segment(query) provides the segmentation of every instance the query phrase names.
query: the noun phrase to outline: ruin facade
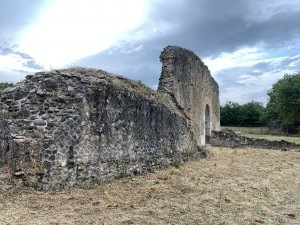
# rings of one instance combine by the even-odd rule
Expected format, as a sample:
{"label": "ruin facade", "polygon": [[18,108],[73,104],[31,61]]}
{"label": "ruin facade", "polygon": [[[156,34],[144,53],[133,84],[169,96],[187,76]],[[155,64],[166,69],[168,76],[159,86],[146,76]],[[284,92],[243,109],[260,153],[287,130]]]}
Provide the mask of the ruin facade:
{"label": "ruin facade", "polygon": [[181,163],[186,160],[206,157],[207,151],[200,146],[205,143],[205,135],[208,141],[211,129],[219,130],[219,108],[218,85],[211,77],[207,68],[195,54],[182,48],[169,46],[162,52],[161,57],[163,67],[159,85],[159,93],[138,82],[100,70],[79,68],[41,72],[27,76],[25,80],[2,92],[0,96],[0,167],[7,167],[12,182],[45,190],[53,190],[77,186],[129,175],[152,171],[173,164]]}
{"label": "ruin facade", "polygon": [[158,90],[160,92],[167,93],[173,97],[177,104],[179,109],[183,111],[199,145],[203,145],[209,142],[210,137],[212,130],[220,131],[220,115],[219,88],[217,82],[213,79],[207,66],[202,62],[200,58],[191,51],[175,46],[169,46],[164,49],[160,56],[160,59],[162,63],[162,72],[159,83]]}

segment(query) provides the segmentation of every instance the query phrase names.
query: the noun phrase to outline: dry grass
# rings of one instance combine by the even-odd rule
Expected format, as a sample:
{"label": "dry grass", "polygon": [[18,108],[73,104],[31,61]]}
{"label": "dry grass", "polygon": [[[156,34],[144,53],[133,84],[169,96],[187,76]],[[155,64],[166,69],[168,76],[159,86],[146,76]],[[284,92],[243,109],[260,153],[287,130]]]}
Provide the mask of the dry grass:
{"label": "dry grass", "polygon": [[238,225],[263,224],[275,225],[280,224],[300,225],[300,152],[291,151],[285,152],[268,150],[248,149],[210,148],[214,155],[210,159],[188,162],[178,169],[172,167],[159,172],[137,177],[124,179],[102,184],[90,189],[75,189],[61,192],[49,193],[26,190],[19,191],[8,189],[0,192],[0,224],[135,224],[188,224],[221,225],[234,224]]}

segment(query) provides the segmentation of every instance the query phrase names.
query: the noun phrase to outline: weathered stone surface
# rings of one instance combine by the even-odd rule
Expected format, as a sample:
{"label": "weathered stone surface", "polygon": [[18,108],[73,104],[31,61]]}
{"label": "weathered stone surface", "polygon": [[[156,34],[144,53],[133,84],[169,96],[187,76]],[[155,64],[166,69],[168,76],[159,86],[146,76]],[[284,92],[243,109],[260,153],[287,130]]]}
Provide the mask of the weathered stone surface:
{"label": "weathered stone surface", "polygon": [[[87,69],[73,69],[69,70],[38,73],[17,84],[13,88],[2,91],[0,99],[1,103],[0,132],[0,163],[8,165],[16,182],[46,190],[59,189],[112,178],[150,171],[175,163],[185,161],[191,158],[201,158],[206,156],[206,151],[198,146],[193,134],[190,130],[185,119],[170,100],[169,96],[158,93],[138,82],[129,80],[119,76],[115,76],[106,72]],[[31,90],[24,94],[22,90]],[[25,111],[31,113],[19,113]]]}
{"label": "weathered stone surface", "polygon": [[47,125],[47,121],[41,119],[37,119],[33,121],[34,125],[37,126],[46,126]]}
{"label": "weathered stone surface", "polygon": [[269,149],[282,150],[284,151],[290,149],[295,149],[300,150],[300,145],[282,140],[280,141],[267,141],[269,140],[251,138],[243,136],[240,135],[231,130],[227,129],[226,130],[220,131],[212,131],[211,142],[212,146],[236,147],[243,147],[260,148]]}
{"label": "weathered stone surface", "polygon": [[163,68],[159,86],[159,93],[137,81],[133,81],[118,75],[114,75],[101,70],[77,68],[47,72],[40,72],[33,75],[28,75],[24,81],[0,93],[0,165],[8,166],[13,181],[18,185],[22,184],[45,190],[60,189],[112,178],[150,171],[193,158],[201,158],[207,156],[207,151],[198,145],[205,143],[205,136],[209,137],[212,129],[219,130],[219,107],[218,86],[211,76],[208,69],[195,54],[190,51],[178,47],[170,46],[162,51],[161,58]]}
{"label": "weathered stone surface", "polygon": [[158,90],[160,92],[169,94],[173,99],[178,108],[186,118],[188,120],[192,130],[199,145],[203,145],[209,141],[209,137],[211,133],[211,130],[220,130],[219,91],[218,85],[213,78],[212,78],[208,69],[200,59],[200,58],[191,51],[175,46],[169,46],[164,49],[160,56],[160,59],[162,63],[162,73],[160,79]]}

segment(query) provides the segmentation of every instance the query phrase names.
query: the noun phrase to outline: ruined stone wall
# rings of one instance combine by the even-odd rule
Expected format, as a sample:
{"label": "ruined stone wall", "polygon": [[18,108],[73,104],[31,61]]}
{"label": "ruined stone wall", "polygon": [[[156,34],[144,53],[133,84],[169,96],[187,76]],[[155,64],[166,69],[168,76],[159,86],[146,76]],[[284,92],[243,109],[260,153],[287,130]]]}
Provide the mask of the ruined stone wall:
{"label": "ruined stone wall", "polygon": [[0,104],[0,167],[8,163],[7,162],[8,155],[7,153],[9,140],[10,134],[9,132],[8,121],[4,119],[4,116],[2,112],[3,111],[1,108],[2,104]]}
{"label": "ruined stone wall", "polygon": [[193,158],[204,157],[206,152],[198,146],[194,137],[188,126],[185,118],[171,108],[162,103],[167,100],[162,94],[158,94],[141,84],[118,76],[114,76],[103,71],[83,70],[56,71],[27,76],[26,80],[2,92],[0,97],[1,107],[0,130],[0,163],[8,165],[14,182],[20,183],[40,189],[49,190],[75,186],[96,181],[148,171]]}
{"label": "ruined stone wall", "polygon": [[211,141],[211,145],[216,146],[231,147],[238,147],[242,148],[244,147],[257,148],[270,149],[279,150],[283,150],[294,149],[300,151],[300,145],[295,143],[289,142],[283,140],[279,141],[267,141],[269,140],[251,138],[239,135],[232,130],[228,129],[221,131],[214,131],[212,132]]}
{"label": "ruined stone wall", "polygon": [[[176,46],[169,46],[164,49],[160,56],[160,59],[162,63],[162,71],[158,88],[159,92],[167,93],[174,97],[174,99],[177,103],[179,108],[183,110],[194,134],[197,140],[198,144],[205,145],[205,135],[210,135],[210,130],[220,130],[219,91],[218,85],[213,78],[212,78],[208,69],[200,59],[200,58],[190,51]],[[205,110],[208,104],[209,110],[209,121],[206,119],[206,124],[211,129],[205,129]]]}

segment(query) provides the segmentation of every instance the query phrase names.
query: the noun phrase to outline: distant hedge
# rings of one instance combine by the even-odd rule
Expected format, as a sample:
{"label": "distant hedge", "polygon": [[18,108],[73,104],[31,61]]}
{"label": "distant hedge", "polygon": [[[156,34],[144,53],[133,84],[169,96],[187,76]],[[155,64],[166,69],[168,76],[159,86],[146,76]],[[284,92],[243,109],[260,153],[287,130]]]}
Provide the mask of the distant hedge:
{"label": "distant hedge", "polygon": [[11,87],[15,84],[12,83],[10,83],[4,82],[6,83],[1,82],[0,85],[0,91],[1,91],[9,87]]}

